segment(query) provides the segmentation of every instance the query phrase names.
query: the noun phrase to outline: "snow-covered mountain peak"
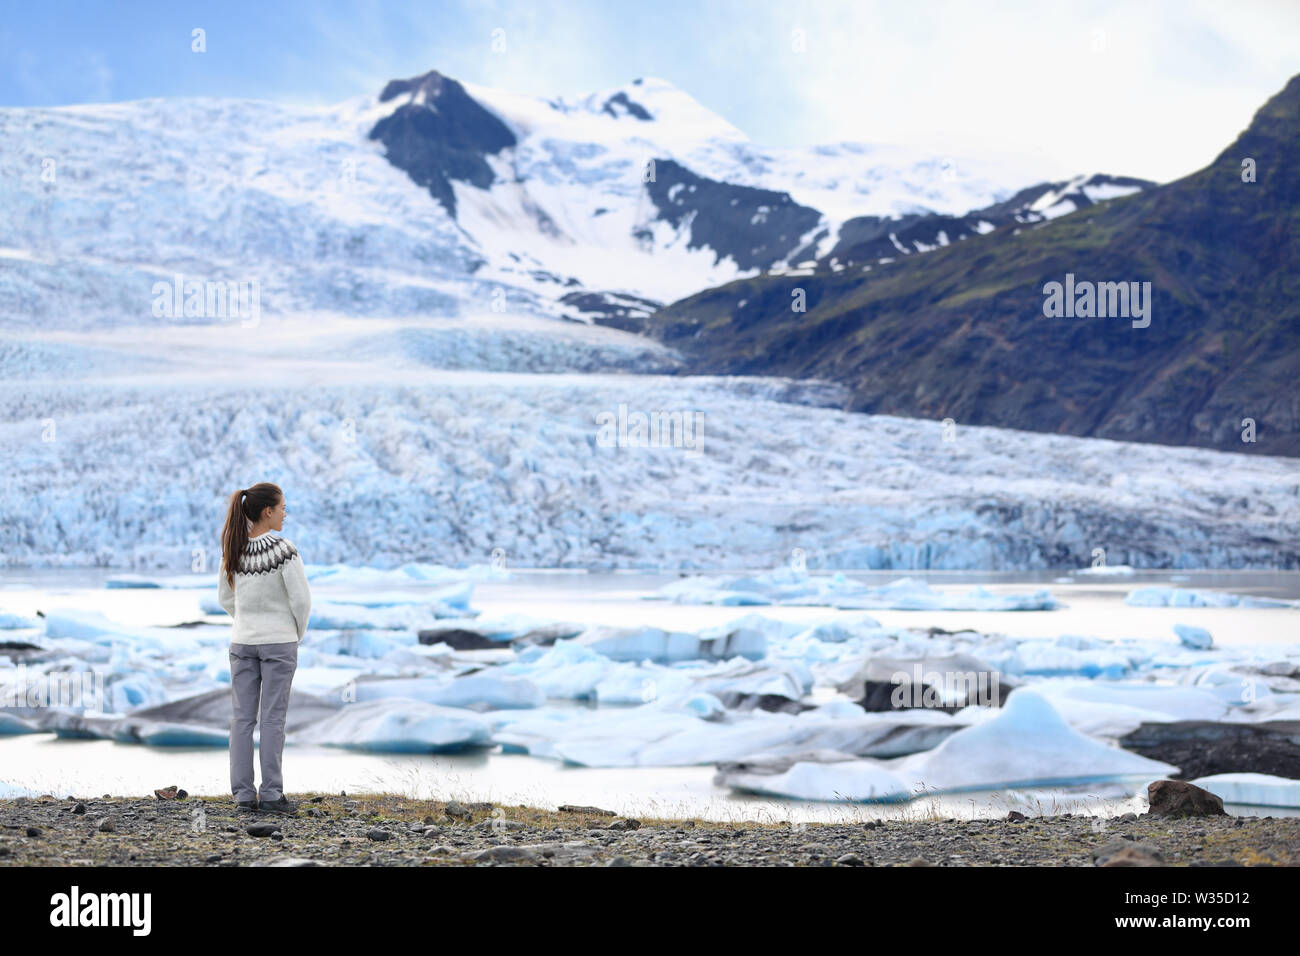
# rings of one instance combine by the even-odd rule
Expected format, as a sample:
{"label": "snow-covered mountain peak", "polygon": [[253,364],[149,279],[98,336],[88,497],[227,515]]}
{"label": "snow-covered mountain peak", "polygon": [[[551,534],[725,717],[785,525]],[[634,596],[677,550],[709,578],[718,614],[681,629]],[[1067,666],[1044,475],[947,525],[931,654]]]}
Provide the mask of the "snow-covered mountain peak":
{"label": "snow-covered mountain peak", "polygon": [[520,139],[530,135],[557,136],[605,145],[643,136],[657,142],[697,143],[702,141],[749,142],[744,133],[669,81],[655,77],[641,77],[626,84],[573,97],[533,95],[466,82],[461,85],[477,101],[501,119]]}

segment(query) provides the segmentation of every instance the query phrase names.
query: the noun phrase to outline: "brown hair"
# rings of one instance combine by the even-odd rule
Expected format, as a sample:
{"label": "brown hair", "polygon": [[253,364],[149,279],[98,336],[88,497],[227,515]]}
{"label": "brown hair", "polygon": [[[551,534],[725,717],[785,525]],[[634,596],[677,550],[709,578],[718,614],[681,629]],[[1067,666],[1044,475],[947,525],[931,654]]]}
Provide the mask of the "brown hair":
{"label": "brown hair", "polygon": [[266,508],[275,508],[283,496],[280,488],[274,484],[264,482],[236,492],[230,498],[225,524],[221,535],[223,559],[222,568],[232,589],[234,585],[233,576],[241,556],[248,542],[248,522],[256,522]]}

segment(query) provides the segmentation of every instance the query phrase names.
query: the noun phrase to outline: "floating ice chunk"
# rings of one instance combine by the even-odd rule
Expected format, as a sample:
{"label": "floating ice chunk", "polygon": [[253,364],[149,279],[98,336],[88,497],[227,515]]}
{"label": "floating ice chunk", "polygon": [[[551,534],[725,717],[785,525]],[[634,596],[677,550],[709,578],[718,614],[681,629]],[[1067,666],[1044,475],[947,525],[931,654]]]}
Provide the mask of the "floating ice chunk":
{"label": "floating ice chunk", "polygon": [[731,578],[702,576],[672,582],[657,591],[655,597],[688,604],[823,606],[847,609],[938,610],[1051,610],[1060,606],[1046,590],[1023,594],[995,595],[978,586],[967,594],[952,594],[934,591],[923,581],[907,577],[883,586],[872,587],[848,578],[841,572],[826,576],[814,576],[788,567],[763,574]]}
{"label": "floating ice chunk", "polygon": [[416,637],[408,632],[360,629],[315,634],[309,631],[300,650],[309,648],[314,652],[325,655],[338,655],[352,658],[375,659],[383,658],[397,648],[414,644]]}
{"label": "floating ice chunk", "polygon": [[838,690],[852,700],[861,701],[872,711],[891,710],[922,706],[963,706],[969,702],[999,707],[1003,694],[1019,684],[1015,679],[1007,680],[999,669],[970,655],[960,653],[940,656],[932,654],[916,658],[904,658],[891,655],[871,655],[851,673],[833,683]]}
{"label": "floating ice chunk", "polygon": [[1175,774],[1178,768],[1109,746],[1072,729],[1045,697],[1026,687],[1013,691],[998,716],[955,733],[930,752],[913,755],[892,768],[909,782],[922,786],[928,791],[952,791],[1030,786],[1061,786]]}
{"label": "floating ice chunk", "polygon": [[1184,646],[1198,650],[1208,650],[1214,645],[1211,633],[1207,629],[1183,624],[1174,624],[1174,630],[1180,641]]}
{"label": "floating ice chunk", "polygon": [[1177,772],[1177,768],[1111,747],[1071,729],[1043,696],[1023,689],[1013,692],[1003,710],[953,734],[933,749],[891,761],[869,759],[797,762],[782,773],[765,775],[722,768],[714,781],[740,789],[812,800],[835,801],[897,801],[922,792],[930,793],[1029,786],[1058,786],[1148,779]]}
{"label": "floating ice chunk", "polygon": [[134,737],[145,745],[163,747],[196,747],[200,746],[229,747],[229,730],[198,725],[168,722],[150,722],[134,725]]}
{"label": "floating ice chunk", "polygon": [[333,604],[356,605],[371,608],[378,608],[411,605],[445,605],[449,608],[467,609],[473,592],[473,586],[470,582],[420,592],[400,591],[368,591],[351,594],[330,593],[329,602]]}
{"label": "floating ice chunk", "polygon": [[508,570],[487,565],[473,565],[467,568],[451,568],[446,566],[409,562],[391,570],[343,565],[306,565],[306,574],[311,584],[336,585],[363,588],[386,587],[402,587],[420,583],[445,584],[490,580],[497,581],[511,580],[511,574]]}
{"label": "floating ice chunk", "polygon": [[829,643],[844,643],[863,636],[864,632],[881,630],[881,625],[873,618],[863,616],[854,621],[829,621],[809,627],[795,636],[794,640],[805,640],[809,639]]}
{"label": "floating ice chunk", "polygon": [[0,736],[10,736],[41,732],[41,728],[33,721],[17,714],[9,713],[0,708]]}
{"label": "floating ice chunk", "polygon": [[713,639],[741,630],[756,631],[762,634],[768,642],[778,642],[790,639],[807,628],[806,624],[769,617],[762,614],[751,612],[724,624],[707,627],[699,631],[700,638]]}
{"label": "floating ice chunk", "polygon": [[548,648],[536,646],[520,651],[514,663],[502,665],[504,672],[524,676],[538,687],[547,698],[584,699],[596,697],[598,686],[617,665],[607,657],[571,640],[560,640]]}
{"label": "floating ice chunk", "polygon": [[812,675],[808,668],[800,662],[791,660],[773,660],[753,661],[742,659],[734,659],[694,675],[692,680],[698,689],[717,695],[735,693],[747,695],[777,695],[798,701],[812,689]]}
{"label": "floating ice chunk", "polygon": [[[225,687],[207,690],[143,709],[133,711],[120,719],[112,730],[114,739],[130,742],[153,742],[191,746],[190,740],[216,742],[215,734],[200,735],[199,730],[228,734],[233,714],[231,689]],[[291,732],[310,725],[336,713],[342,702],[310,694],[295,686],[291,691],[286,717],[286,729]]]}
{"label": "floating ice chunk", "polygon": [[385,699],[347,704],[335,714],[289,736],[294,744],[316,744],[362,751],[392,753],[423,753],[452,752],[490,744],[491,730],[488,721],[472,711],[435,705],[418,700],[399,698]]}
{"label": "floating ice chunk", "polygon": [[672,632],[653,627],[621,627],[595,626],[572,640],[615,661],[636,661],[649,660],[661,663],[694,660],[702,658],[725,659],[736,656],[743,656],[756,661],[766,655],[766,640],[761,632],[747,628],[731,631],[723,637],[708,639],[688,632]]}
{"label": "floating ice chunk", "polygon": [[688,694],[678,698],[664,698],[628,710],[570,713],[556,720],[549,707],[523,713],[520,718],[498,726],[492,739],[513,749],[591,767],[682,766],[739,760],[757,753],[783,754],[812,749],[827,749],[889,758],[928,749],[970,722],[939,711],[915,710],[883,714],[856,714],[848,718],[814,710],[795,715],[760,711],[729,712],[720,720],[704,720],[686,704],[696,695]]}
{"label": "floating ice chunk", "polygon": [[470,709],[509,709],[538,707],[544,703],[544,695],[537,685],[526,679],[487,673],[464,676],[449,681],[436,678],[401,678],[358,681],[355,686],[356,702],[363,702],[394,698],[406,698],[443,706]]}
{"label": "floating ice chunk", "polygon": [[1126,565],[1100,565],[1078,569],[1072,574],[1105,577],[1125,577],[1132,576],[1136,573],[1133,567]]}
{"label": "floating ice chunk", "polygon": [[832,762],[804,761],[795,763],[782,773],[771,773],[720,769],[713,782],[743,792],[814,801],[872,802],[897,802],[909,799],[913,795],[904,780],[876,761],[850,759]]}
{"label": "floating ice chunk", "polygon": [[535,710],[523,711],[519,710],[487,713],[482,716],[490,722],[493,743],[501,745],[503,753],[528,754],[545,759],[559,759],[554,750],[554,742],[565,733],[559,726],[589,720],[589,714],[584,711],[543,707]]}
{"label": "floating ice chunk", "polygon": [[211,574],[193,574],[157,577],[148,577],[132,574],[121,574],[107,578],[105,585],[105,589],[183,589],[212,587],[213,579]]}
{"label": "floating ice chunk", "polygon": [[1125,603],[1131,606],[1157,607],[1300,607],[1300,602],[1289,601],[1208,590],[1197,590],[1163,586],[1135,589],[1126,596]]}
{"label": "floating ice chunk", "polygon": [[709,720],[719,719],[725,716],[726,708],[718,698],[710,694],[700,693],[686,698],[683,705],[687,709],[702,719]]}
{"label": "floating ice chunk", "polygon": [[1228,721],[1253,722],[1258,721],[1300,721],[1300,693],[1266,693],[1257,699],[1251,699],[1242,704],[1240,693],[1234,702],[1242,705],[1231,709],[1224,719]]}
{"label": "floating ice chunk", "polygon": [[595,686],[595,698],[602,704],[643,704],[662,697],[678,697],[687,695],[695,685],[696,679],[686,672],[665,667],[641,666],[625,663],[610,663],[605,674]]}
{"label": "floating ice chunk", "polygon": [[863,716],[867,713],[860,705],[849,700],[841,699],[836,699],[825,702],[816,708],[818,713],[832,718],[855,718]]}
{"label": "floating ice chunk", "polygon": [[373,607],[322,601],[313,603],[310,614],[309,628],[316,630],[415,630],[432,625],[440,619],[461,616],[465,612],[462,607],[440,602],[415,604],[385,605]]}
{"label": "floating ice chunk", "polygon": [[0,630],[11,630],[40,628],[43,622],[38,618],[31,618],[8,612],[0,611]]}
{"label": "floating ice chunk", "polygon": [[1115,680],[1127,675],[1146,657],[1145,652],[1139,649],[1103,643],[1093,646],[1074,645],[1068,635],[1054,640],[1024,640],[1017,643],[1012,651],[993,658],[1010,674],[1050,676],[1078,675]]}
{"label": "floating ice chunk", "polygon": [[1033,692],[1049,700],[1055,710],[1075,729],[1094,737],[1119,738],[1144,723],[1168,722],[1184,720],[1220,720],[1228,713],[1229,707],[1218,695],[1206,689],[1152,683],[1069,680],[1045,680],[1032,685]]}
{"label": "floating ice chunk", "polygon": [[1300,808],[1300,780],[1296,780],[1258,773],[1224,773],[1196,779],[1190,782],[1219,796],[1225,803],[1277,807]]}
{"label": "floating ice chunk", "polygon": [[[293,687],[310,694],[343,701],[342,692],[368,671],[364,668],[358,667],[345,668],[321,666],[305,666],[305,649],[300,647],[299,654],[299,665],[294,674]],[[229,684],[229,674],[228,669],[225,674],[225,682]]]}

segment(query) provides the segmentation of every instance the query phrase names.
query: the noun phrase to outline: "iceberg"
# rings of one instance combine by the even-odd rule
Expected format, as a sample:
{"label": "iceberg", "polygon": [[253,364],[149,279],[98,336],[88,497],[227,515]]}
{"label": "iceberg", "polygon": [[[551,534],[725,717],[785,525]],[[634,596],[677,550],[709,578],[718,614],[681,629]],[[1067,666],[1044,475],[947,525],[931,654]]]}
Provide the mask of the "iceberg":
{"label": "iceberg", "polygon": [[663,663],[701,659],[726,659],[737,655],[758,661],[766,655],[766,639],[761,631],[745,628],[735,629],[713,639],[687,632],[671,632],[655,627],[616,627],[603,625],[590,628],[571,640],[615,661],[635,661],[648,660]]}
{"label": "iceberg", "polygon": [[1178,768],[1104,744],[1070,727],[1046,697],[1024,686],[1012,692],[1004,708],[993,718],[954,734],[933,750],[913,757],[895,768],[901,775],[930,791],[951,791],[1038,786],[1064,786],[1166,776],[1177,772]]}
{"label": "iceberg", "polygon": [[1174,630],[1182,645],[1197,650],[1208,650],[1214,645],[1211,633],[1207,629],[1183,624],[1174,624]]}
{"label": "iceberg", "polygon": [[1299,607],[1300,602],[1235,594],[1209,590],[1197,590],[1163,586],[1153,586],[1132,591],[1125,597],[1125,603],[1131,606],[1150,607],[1243,607],[1252,608],[1275,607]]}
{"label": "iceberg", "polygon": [[527,679],[486,673],[480,673],[459,677],[449,681],[429,678],[393,678],[360,680],[355,685],[355,696],[357,703],[397,698],[412,699],[443,706],[473,710],[531,708],[541,706],[546,699],[537,685]]}
{"label": "iceberg", "polygon": [[1201,777],[1190,782],[1219,796],[1226,803],[1274,807],[1300,808],[1300,780],[1296,780],[1259,773],[1226,773]]}
{"label": "iceberg", "polygon": [[430,753],[453,752],[490,745],[491,729],[487,720],[472,711],[430,704],[424,701],[404,698],[385,698],[372,701],[346,704],[335,714],[289,735],[285,741],[297,744],[314,744],[359,751],[389,753]]}
{"label": "iceberg", "polygon": [[1071,786],[1092,783],[1122,783],[1159,778],[1178,772],[1176,767],[1136,755],[1093,739],[1070,727],[1045,697],[1023,688],[1013,691],[1002,711],[953,733],[932,749],[891,761],[865,759],[807,766],[796,763],[783,773],[758,780],[741,771],[720,771],[718,782],[741,790],[761,786],[761,792],[817,800],[899,800],[913,795],[1024,787]]}
{"label": "iceberg", "polygon": [[811,710],[800,714],[725,711],[709,706],[706,717],[698,707],[698,692],[675,698],[664,698],[624,710],[556,713],[545,707],[496,724],[492,739],[508,749],[590,767],[685,766],[735,761],[756,753],[782,754],[812,749],[828,749],[853,754],[892,757],[928,749],[974,720],[937,711],[919,710],[845,716],[836,707],[828,711]]}

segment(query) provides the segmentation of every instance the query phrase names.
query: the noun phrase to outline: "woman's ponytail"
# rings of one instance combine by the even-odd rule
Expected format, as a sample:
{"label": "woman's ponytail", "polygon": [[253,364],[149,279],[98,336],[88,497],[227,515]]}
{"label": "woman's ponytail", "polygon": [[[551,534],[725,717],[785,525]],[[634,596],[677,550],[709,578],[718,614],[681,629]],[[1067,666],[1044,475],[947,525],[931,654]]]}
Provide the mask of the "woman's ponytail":
{"label": "woman's ponytail", "polygon": [[250,525],[260,517],[266,508],[275,508],[283,497],[279,486],[264,482],[236,492],[230,497],[224,526],[221,534],[222,552],[222,569],[230,586],[234,587],[234,574],[238,567],[239,561],[248,543]]}

